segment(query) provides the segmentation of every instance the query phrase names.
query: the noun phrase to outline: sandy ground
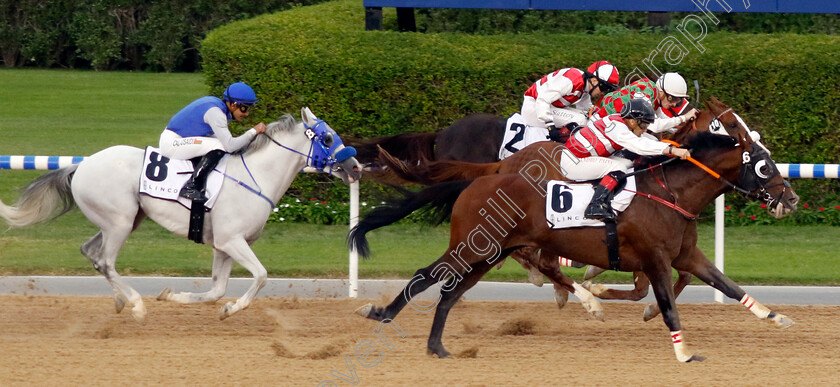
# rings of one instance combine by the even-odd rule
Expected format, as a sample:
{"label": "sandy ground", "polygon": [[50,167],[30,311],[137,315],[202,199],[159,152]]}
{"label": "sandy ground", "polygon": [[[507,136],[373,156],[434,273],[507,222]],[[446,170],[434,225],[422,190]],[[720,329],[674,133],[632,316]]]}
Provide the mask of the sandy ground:
{"label": "sandy ground", "polygon": [[[462,302],[452,309],[443,342],[454,355],[444,360],[425,355],[432,315],[407,308],[396,320],[406,337],[387,327],[380,332],[391,348],[374,333],[377,322],[351,314],[364,300],[312,300],[259,298],[252,307],[222,322],[217,319],[220,303],[186,306],[146,299],[149,314],[144,324],[136,323],[127,311],[115,315],[111,298],[0,295],[0,385],[115,385],[185,384],[328,385],[423,385],[485,386],[494,385],[727,385],[840,385],[840,306],[770,306],[797,321],[793,327],[784,331],[756,318],[740,305],[680,304],[684,335],[692,348],[709,359],[699,363],[679,364],[675,359],[666,326],[659,317],[645,324],[641,318],[643,305],[636,303],[604,303],[607,322],[589,320],[579,303],[571,303],[559,312],[553,303]],[[519,336],[506,332],[513,325]]]}

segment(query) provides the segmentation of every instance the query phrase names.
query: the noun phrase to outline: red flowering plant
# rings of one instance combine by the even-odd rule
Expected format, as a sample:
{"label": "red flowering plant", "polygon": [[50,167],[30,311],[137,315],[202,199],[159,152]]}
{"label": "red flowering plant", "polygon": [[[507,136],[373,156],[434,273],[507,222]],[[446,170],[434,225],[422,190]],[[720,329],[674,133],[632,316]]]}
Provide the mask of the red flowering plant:
{"label": "red flowering plant", "polygon": [[750,225],[761,225],[780,224],[791,225],[795,224],[808,225],[823,225],[840,226],[840,205],[818,205],[803,203],[798,206],[797,210],[785,217],[780,219],[776,219],[769,212],[766,204],[752,201],[745,203],[740,209],[733,206],[725,206],[725,225],[737,225],[741,226]]}

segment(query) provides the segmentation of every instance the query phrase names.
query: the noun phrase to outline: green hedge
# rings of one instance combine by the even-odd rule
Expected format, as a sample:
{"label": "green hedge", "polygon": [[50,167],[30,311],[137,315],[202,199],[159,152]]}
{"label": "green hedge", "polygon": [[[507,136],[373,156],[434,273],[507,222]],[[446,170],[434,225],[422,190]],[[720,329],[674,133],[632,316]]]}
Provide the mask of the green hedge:
{"label": "green hedge", "polygon": [[[699,79],[703,98],[715,95],[739,112],[754,129],[760,130],[776,161],[795,163],[837,163],[840,153],[837,125],[840,120],[840,37],[824,35],[710,33],[701,43],[706,49],[701,55],[680,33],[664,34],[632,33],[612,35],[528,33],[481,36],[452,33],[429,34],[388,31],[364,31],[364,9],[360,0],[342,0],[294,9],[230,24],[210,32],[201,47],[205,74],[210,87],[217,93],[232,80],[244,80],[254,85],[263,101],[254,117],[299,111],[300,106],[309,106],[343,135],[376,136],[411,131],[435,131],[470,113],[485,112],[507,115],[518,110],[523,92],[535,79],[561,66],[583,67],[598,59],[609,59],[625,74],[637,66],[643,70],[642,60],[667,36],[675,37],[690,50],[679,65],[669,66],[660,54],[653,63],[662,71],[680,71],[688,80]],[[797,181],[795,187],[811,200],[837,200],[838,183]],[[386,7],[386,29],[396,20]]]}

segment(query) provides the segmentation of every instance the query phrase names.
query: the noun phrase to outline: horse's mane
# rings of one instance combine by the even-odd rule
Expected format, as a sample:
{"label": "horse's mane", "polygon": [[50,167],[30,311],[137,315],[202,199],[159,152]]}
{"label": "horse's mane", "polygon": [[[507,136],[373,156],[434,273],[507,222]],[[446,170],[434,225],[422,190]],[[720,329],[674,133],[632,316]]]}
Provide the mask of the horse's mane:
{"label": "horse's mane", "polygon": [[[690,149],[693,155],[701,154],[711,150],[726,148],[730,148],[738,144],[734,138],[710,132],[696,132],[690,136],[682,146],[684,148]],[[669,159],[671,157],[663,155],[644,158],[641,164],[642,168],[661,163]]]}
{"label": "horse's mane", "polygon": [[297,123],[292,115],[287,114],[280,117],[277,121],[267,124],[265,135],[257,135],[250,144],[250,145],[235,153],[237,154],[246,153],[252,150],[257,150],[271,142],[270,136],[276,133],[293,130],[297,124]]}

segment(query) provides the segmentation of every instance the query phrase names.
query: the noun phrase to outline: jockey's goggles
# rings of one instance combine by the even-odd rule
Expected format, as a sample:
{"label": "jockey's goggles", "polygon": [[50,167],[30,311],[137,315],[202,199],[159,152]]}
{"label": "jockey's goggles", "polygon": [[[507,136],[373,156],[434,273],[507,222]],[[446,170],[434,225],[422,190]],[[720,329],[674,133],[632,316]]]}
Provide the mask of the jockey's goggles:
{"label": "jockey's goggles", "polygon": [[605,82],[599,79],[599,87],[601,91],[605,94],[607,94],[617,90],[618,86],[614,84],[607,82]]}
{"label": "jockey's goggles", "polygon": [[236,105],[240,111],[240,112],[245,113],[247,113],[253,106],[253,104],[236,103]]}
{"label": "jockey's goggles", "polygon": [[665,92],[665,96],[668,101],[673,104],[677,104],[681,103],[684,98],[682,97],[678,97],[670,95],[666,93]]}

